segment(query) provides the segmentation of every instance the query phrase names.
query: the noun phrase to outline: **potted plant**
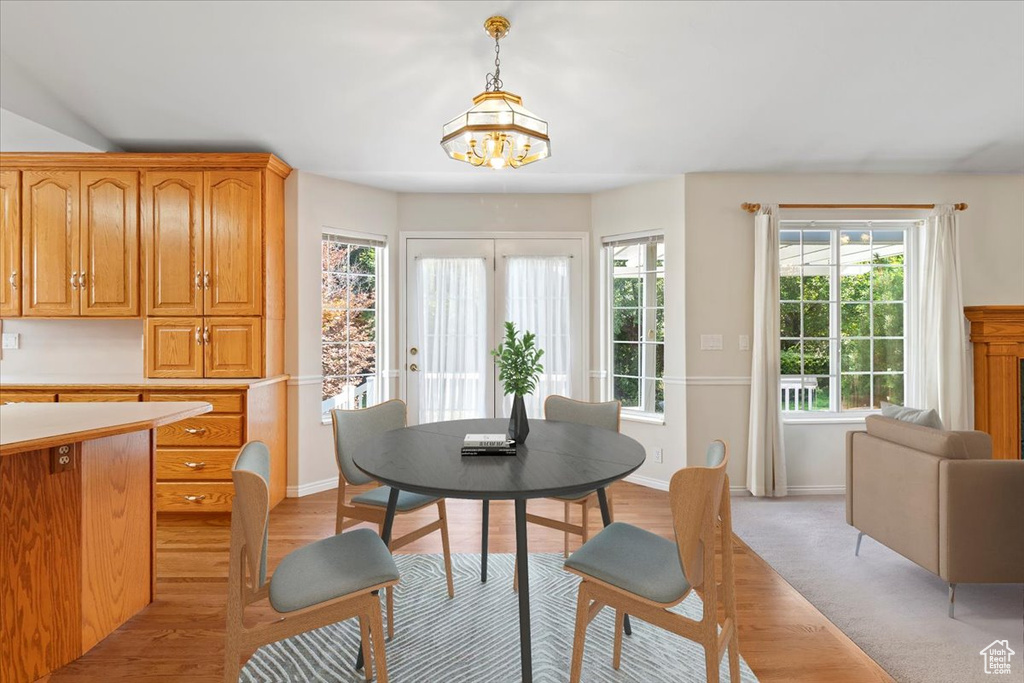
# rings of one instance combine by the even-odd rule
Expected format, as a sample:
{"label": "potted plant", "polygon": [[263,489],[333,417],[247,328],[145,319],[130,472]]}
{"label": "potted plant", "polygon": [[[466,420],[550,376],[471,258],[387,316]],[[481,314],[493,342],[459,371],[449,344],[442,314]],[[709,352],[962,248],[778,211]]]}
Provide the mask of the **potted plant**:
{"label": "potted plant", "polygon": [[499,370],[499,379],[503,384],[505,394],[514,396],[507,437],[518,444],[525,442],[529,428],[523,396],[532,394],[536,388],[538,379],[543,370],[543,365],[539,362],[545,351],[536,347],[534,333],[524,330],[520,338],[514,322],[505,321],[505,339],[491,353]]}

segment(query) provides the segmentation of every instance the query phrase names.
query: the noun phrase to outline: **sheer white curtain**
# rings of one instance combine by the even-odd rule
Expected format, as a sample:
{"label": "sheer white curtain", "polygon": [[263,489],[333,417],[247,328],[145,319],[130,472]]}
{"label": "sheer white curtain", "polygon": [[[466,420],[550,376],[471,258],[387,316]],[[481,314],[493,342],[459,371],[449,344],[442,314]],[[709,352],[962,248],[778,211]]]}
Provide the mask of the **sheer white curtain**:
{"label": "sheer white curtain", "polygon": [[[539,418],[543,416],[543,403],[546,397],[552,394],[571,396],[570,275],[570,259],[565,256],[508,256],[506,266],[506,320],[514,322],[518,329],[535,333],[537,346],[545,351],[541,361],[545,369],[532,396],[524,397],[528,416]],[[510,414],[512,397],[506,396],[504,402],[504,414]]]}
{"label": "sheer white curtain", "polygon": [[466,258],[419,258],[416,269],[420,301],[416,302],[421,333],[419,423],[483,417],[487,415],[486,375],[492,368],[486,345],[487,307],[486,261],[480,257]]}
{"label": "sheer white curtain", "polygon": [[754,309],[747,475],[747,487],[754,496],[781,497],[787,494],[786,470],[780,400],[779,261],[780,255],[779,210],[777,205],[763,205],[754,218],[755,245],[754,278]]}
{"label": "sheer white curtain", "polygon": [[910,359],[912,371],[909,380],[908,405],[919,408],[931,408],[937,411],[946,430],[967,430],[973,428],[972,359],[963,307],[957,213],[952,205],[939,205],[911,238],[911,266],[913,270],[911,297],[913,312],[910,320],[908,341],[913,352]]}

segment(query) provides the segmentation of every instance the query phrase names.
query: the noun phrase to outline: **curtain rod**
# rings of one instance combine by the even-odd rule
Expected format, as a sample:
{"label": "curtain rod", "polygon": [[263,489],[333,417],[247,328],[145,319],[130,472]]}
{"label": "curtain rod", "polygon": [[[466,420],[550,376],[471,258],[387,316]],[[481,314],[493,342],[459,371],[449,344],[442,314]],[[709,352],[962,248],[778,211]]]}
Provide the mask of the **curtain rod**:
{"label": "curtain rod", "polygon": [[[936,204],[780,204],[779,209],[908,209],[913,210],[934,209]],[[761,207],[760,203],[741,203],[741,208],[749,213],[756,213]],[[968,203],[955,203],[954,208],[958,211],[965,211],[968,207]]]}

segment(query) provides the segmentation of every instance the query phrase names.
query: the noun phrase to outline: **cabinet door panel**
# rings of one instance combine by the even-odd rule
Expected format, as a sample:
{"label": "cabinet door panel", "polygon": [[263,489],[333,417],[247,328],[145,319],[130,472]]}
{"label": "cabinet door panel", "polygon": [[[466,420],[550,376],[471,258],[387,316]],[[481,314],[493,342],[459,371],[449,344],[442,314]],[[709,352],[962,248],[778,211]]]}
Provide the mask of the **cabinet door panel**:
{"label": "cabinet door panel", "polygon": [[205,350],[205,378],[248,378],[260,376],[262,363],[261,322],[260,318],[223,318],[209,317],[204,320]]}
{"label": "cabinet door panel", "polygon": [[20,280],[21,274],[21,237],[19,175],[18,171],[2,171],[0,175],[0,317],[18,316],[21,312]]}
{"label": "cabinet door panel", "polygon": [[261,174],[257,171],[218,171],[205,173],[205,216],[204,277],[208,274],[208,285],[205,290],[205,315],[260,315],[262,311],[262,221]]}
{"label": "cabinet door panel", "polygon": [[203,349],[202,341],[201,318],[147,318],[145,348],[147,377],[193,378],[202,377]]}
{"label": "cabinet door panel", "polygon": [[62,392],[58,394],[58,401],[62,403],[99,402],[139,402],[141,399],[141,394],[128,392]]}
{"label": "cabinet door panel", "polygon": [[142,220],[144,237],[146,315],[174,316],[202,315],[202,303],[201,274],[203,258],[203,172],[184,172],[149,172],[145,174],[142,193]]}
{"label": "cabinet door panel", "polygon": [[135,171],[108,172],[102,171],[81,173],[81,207],[82,291],[81,314],[85,316],[135,316],[139,314],[138,294],[139,286],[139,239],[137,199],[138,195],[138,175]]}
{"label": "cabinet door panel", "polygon": [[23,315],[45,317],[72,316],[79,314],[80,292],[78,282],[79,268],[79,176],[78,172],[25,171],[22,178],[22,236],[23,248],[22,257]]}

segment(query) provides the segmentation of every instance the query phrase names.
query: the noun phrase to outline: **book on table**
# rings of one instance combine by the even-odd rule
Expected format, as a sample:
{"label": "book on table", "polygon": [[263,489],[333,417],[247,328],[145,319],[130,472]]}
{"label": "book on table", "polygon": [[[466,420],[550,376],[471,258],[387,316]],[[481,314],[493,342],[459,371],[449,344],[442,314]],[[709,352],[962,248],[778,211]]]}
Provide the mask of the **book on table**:
{"label": "book on table", "polygon": [[486,455],[516,455],[515,443],[502,434],[466,434],[460,453],[465,456]]}

